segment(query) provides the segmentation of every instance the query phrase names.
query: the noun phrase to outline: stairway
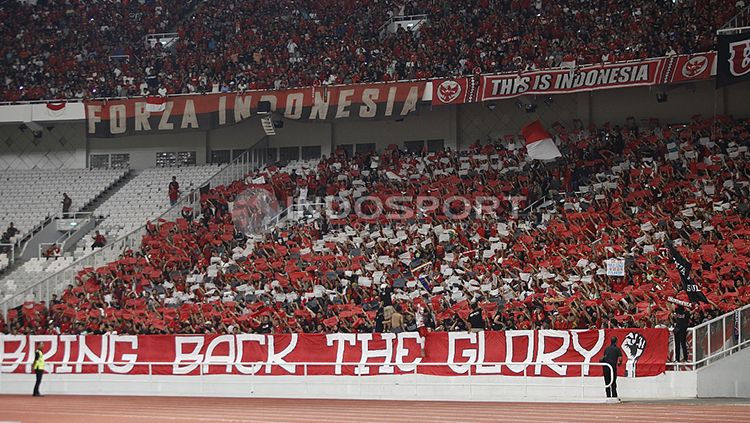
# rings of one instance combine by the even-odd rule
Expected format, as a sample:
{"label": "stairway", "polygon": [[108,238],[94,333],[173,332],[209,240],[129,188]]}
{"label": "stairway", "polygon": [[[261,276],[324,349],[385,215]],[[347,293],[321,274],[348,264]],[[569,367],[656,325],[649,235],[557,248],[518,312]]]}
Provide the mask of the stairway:
{"label": "stairway", "polygon": [[276,134],[275,129],[275,128],[271,115],[268,115],[261,118],[262,127],[264,131],[267,136],[272,136]]}
{"label": "stairway", "polygon": [[[134,178],[136,177],[139,172],[130,169],[124,176],[94,199],[83,207],[80,211],[83,212],[93,212],[102,204],[117,192],[121,188],[130,182]],[[95,215],[92,217],[96,218],[98,223],[101,217]]]}

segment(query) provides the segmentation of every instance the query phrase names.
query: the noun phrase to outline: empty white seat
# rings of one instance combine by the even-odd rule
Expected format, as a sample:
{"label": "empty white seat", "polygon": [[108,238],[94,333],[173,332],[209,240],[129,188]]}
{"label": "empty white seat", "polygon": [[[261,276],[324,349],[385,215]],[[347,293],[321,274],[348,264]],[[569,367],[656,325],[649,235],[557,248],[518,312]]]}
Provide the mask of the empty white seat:
{"label": "empty white seat", "polygon": [[24,236],[48,216],[60,214],[62,210],[62,193],[66,191],[73,201],[71,211],[78,211],[85,205],[93,200],[118,180],[125,174],[125,170],[61,169],[59,170],[4,170],[0,176],[0,196],[4,201],[0,202],[0,232],[5,231],[11,221],[20,232],[14,241]]}

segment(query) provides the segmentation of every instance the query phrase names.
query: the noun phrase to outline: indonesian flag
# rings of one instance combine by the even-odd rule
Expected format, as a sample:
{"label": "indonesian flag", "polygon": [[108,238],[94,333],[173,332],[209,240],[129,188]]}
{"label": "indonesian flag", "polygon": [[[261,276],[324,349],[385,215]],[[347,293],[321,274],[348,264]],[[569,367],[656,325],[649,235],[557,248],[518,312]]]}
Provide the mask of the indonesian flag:
{"label": "indonesian flag", "polygon": [[148,96],[146,106],[146,111],[153,113],[159,113],[165,111],[166,103],[166,98],[158,96]]}
{"label": "indonesian flag", "polygon": [[50,102],[46,103],[46,106],[48,114],[53,117],[57,117],[62,116],[65,112],[66,102],[62,101],[56,101],[54,102]]}
{"label": "indonesian flag", "polygon": [[542,160],[551,160],[562,156],[555,144],[551,136],[544,127],[539,120],[537,120],[528,124],[522,128],[521,132],[526,141],[527,155],[533,159]]}

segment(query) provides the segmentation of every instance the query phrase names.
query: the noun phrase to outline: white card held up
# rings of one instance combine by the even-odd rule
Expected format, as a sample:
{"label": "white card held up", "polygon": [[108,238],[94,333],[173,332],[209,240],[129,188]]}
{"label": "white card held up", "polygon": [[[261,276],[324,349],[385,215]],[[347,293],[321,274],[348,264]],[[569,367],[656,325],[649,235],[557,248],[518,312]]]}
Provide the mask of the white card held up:
{"label": "white card held up", "polygon": [[368,277],[360,276],[358,279],[358,285],[364,287],[368,287],[372,286],[373,281],[372,279]]}

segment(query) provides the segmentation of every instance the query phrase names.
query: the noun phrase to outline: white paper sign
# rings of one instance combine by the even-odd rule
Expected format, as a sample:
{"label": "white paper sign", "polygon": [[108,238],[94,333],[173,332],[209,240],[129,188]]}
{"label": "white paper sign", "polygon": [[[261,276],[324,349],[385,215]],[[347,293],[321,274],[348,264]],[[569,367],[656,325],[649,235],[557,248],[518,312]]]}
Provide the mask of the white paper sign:
{"label": "white paper sign", "polygon": [[622,277],[625,276],[625,259],[610,259],[606,261],[606,276],[618,276]]}

